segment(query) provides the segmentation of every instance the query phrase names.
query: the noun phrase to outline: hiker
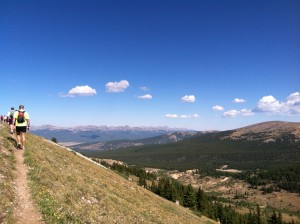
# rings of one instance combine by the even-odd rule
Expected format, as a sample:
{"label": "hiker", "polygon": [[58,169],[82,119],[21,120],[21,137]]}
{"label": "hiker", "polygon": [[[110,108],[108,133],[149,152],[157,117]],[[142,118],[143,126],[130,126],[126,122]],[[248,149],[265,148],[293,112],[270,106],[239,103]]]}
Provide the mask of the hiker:
{"label": "hiker", "polygon": [[25,135],[27,128],[29,131],[30,125],[29,113],[24,110],[24,105],[20,105],[19,108],[19,110],[14,113],[13,124],[14,124],[16,128],[17,140],[17,148],[20,149],[25,149]]}
{"label": "hiker", "polygon": [[10,133],[13,134],[14,132],[14,128],[13,119],[15,111],[13,106],[12,108],[11,106],[10,112],[9,110],[7,115],[8,119],[8,123],[10,127]]}

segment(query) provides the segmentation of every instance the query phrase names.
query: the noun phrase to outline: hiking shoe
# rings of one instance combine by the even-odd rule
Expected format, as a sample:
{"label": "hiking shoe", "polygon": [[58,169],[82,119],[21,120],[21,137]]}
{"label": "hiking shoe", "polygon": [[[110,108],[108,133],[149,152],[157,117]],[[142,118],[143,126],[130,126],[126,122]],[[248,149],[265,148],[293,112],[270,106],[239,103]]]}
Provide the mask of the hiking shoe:
{"label": "hiking shoe", "polygon": [[10,133],[13,134],[15,132],[12,130],[10,130]]}
{"label": "hiking shoe", "polygon": [[22,147],[20,143],[17,144],[17,149],[22,149]]}

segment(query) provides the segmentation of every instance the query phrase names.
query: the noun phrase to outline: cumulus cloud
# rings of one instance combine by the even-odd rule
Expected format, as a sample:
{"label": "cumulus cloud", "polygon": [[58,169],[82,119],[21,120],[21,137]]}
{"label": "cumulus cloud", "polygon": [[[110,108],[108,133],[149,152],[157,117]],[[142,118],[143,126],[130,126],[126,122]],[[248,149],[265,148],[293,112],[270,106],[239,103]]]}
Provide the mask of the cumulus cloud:
{"label": "cumulus cloud", "polygon": [[84,96],[90,96],[95,95],[97,94],[95,89],[94,89],[87,85],[83,86],[77,86],[73,88],[70,90],[69,90],[68,94],[61,94],[59,95],[63,97],[67,97]]}
{"label": "cumulus cloud", "polygon": [[240,111],[236,110],[231,110],[224,112],[223,116],[226,117],[235,117],[240,114]]}
{"label": "cumulus cloud", "polygon": [[152,99],[152,95],[148,94],[142,96],[138,96],[139,99]]}
{"label": "cumulus cloud", "polygon": [[247,101],[245,100],[240,98],[236,98],[232,101],[235,103],[244,103]]}
{"label": "cumulus cloud", "polygon": [[298,92],[297,92],[290,94],[287,98],[287,104],[290,105],[298,105],[299,107],[300,103],[300,93]]}
{"label": "cumulus cloud", "polygon": [[283,104],[281,103],[272,96],[270,94],[269,96],[265,96],[260,99],[257,105],[257,107],[258,111],[265,112],[279,113],[283,106]]}
{"label": "cumulus cloud", "polygon": [[166,114],[165,117],[168,118],[181,118],[185,119],[190,118],[198,118],[201,117],[197,114],[193,114],[185,115],[186,114],[181,115],[173,114]]}
{"label": "cumulus cloud", "polygon": [[182,115],[179,117],[186,118],[197,118],[201,117],[197,114],[192,114],[190,115]]}
{"label": "cumulus cloud", "polygon": [[257,104],[256,111],[259,112],[264,112],[272,114],[285,115],[300,115],[300,95],[299,91],[294,93],[290,94],[285,102],[281,102],[275,98],[271,95],[262,97]]}
{"label": "cumulus cloud", "polygon": [[247,109],[242,109],[241,111],[240,109],[240,114],[243,116],[253,116],[254,114],[255,113],[251,110]]}
{"label": "cumulus cloud", "polygon": [[299,92],[296,92],[291,94],[287,97],[286,107],[288,108],[286,108],[291,115],[300,115],[300,94]]}
{"label": "cumulus cloud", "polygon": [[221,106],[217,105],[216,105],[211,108],[216,111],[221,111],[225,109]]}
{"label": "cumulus cloud", "polygon": [[243,116],[253,116],[254,114],[254,112],[252,110],[248,109],[244,109],[240,110],[231,110],[224,112],[223,117],[235,117],[240,115]]}
{"label": "cumulus cloud", "polygon": [[183,102],[187,102],[192,103],[196,101],[196,99],[194,95],[186,95],[182,97],[181,100]]}
{"label": "cumulus cloud", "polygon": [[124,92],[129,86],[129,82],[126,80],[122,80],[119,82],[109,82],[105,85],[106,87],[106,92]]}
{"label": "cumulus cloud", "polygon": [[166,114],[165,117],[168,118],[178,118],[178,115],[176,114]]}
{"label": "cumulus cloud", "polygon": [[[286,98],[286,101],[281,101],[277,100],[274,96],[270,95],[266,96],[263,96],[258,102],[255,109],[251,110],[247,109],[237,110],[231,110],[224,112],[223,117],[235,117],[240,115],[241,116],[253,116],[255,112],[259,112],[263,113],[285,116],[300,115],[300,92],[295,92],[291,94]],[[239,98],[237,98],[233,101],[238,102],[242,102],[242,99],[236,100]],[[218,105],[217,105],[212,108],[217,111]]]}

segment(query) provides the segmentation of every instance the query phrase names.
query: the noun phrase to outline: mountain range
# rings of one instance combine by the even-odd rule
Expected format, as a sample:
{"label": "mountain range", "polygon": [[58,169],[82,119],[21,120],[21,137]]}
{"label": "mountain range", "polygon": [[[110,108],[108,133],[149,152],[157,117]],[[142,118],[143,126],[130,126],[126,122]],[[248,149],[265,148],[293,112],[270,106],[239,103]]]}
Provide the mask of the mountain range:
{"label": "mountain range", "polygon": [[[203,132],[190,131],[188,132],[174,132],[161,135],[153,137],[134,140],[120,140],[108,141],[94,142],[90,142],[73,145],[69,146],[73,149],[77,151],[86,150],[115,150],[123,148],[133,147],[140,146],[155,144],[166,144],[181,141],[184,139],[189,138],[193,136],[198,135]],[[60,143],[63,144],[65,143]]]}
{"label": "mountain range", "polygon": [[[222,137],[223,140],[227,139],[236,140],[246,140],[250,141],[257,140],[261,140],[266,143],[269,142],[275,142],[277,138],[291,137],[290,141],[291,140],[299,138],[300,134],[300,130],[297,129],[297,123],[282,122],[278,122],[266,122],[245,127],[234,130],[230,135],[226,135]],[[154,144],[165,144],[182,141],[182,140],[193,137],[199,137],[202,135],[216,133],[219,131],[212,131],[200,132],[194,131],[178,132],[178,131],[153,137],[134,140],[116,140],[112,141],[90,142],[78,144],[70,147],[76,150],[113,150],[123,148],[133,147]]]}
{"label": "mountain range", "polygon": [[176,142],[165,144],[152,144],[128,147],[117,150],[111,150],[107,151],[95,150],[91,151],[87,150],[81,152],[90,157],[107,158],[123,161],[130,164],[139,165],[145,167],[152,167],[168,169],[196,169],[194,168],[208,169],[221,167],[226,164],[231,168],[240,169],[246,169],[267,168],[290,164],[300,163],[300,122],[290,122],[274,121],[256,124],[242,128],[225,131],[204,133],[199,132],[188,138]]}
{"label": "mountain range", "polygon": [[133,140],[152,137],[174,132],[178,131],[185,132],[192,131],[187,129],[171,128],[163,126],[161,127],[141,127],[119,126],[92,126],[94,125],[71,127],[60,127],[48,125],[44,125],[42,126],[34,126],[31,128],[31,132],[36,135],[41,136],[48,139],[56,138],[58,142],[63,143],[70,143],[74,144],[91,142],[95,142],[110,141],[124,139],[129,140]]}

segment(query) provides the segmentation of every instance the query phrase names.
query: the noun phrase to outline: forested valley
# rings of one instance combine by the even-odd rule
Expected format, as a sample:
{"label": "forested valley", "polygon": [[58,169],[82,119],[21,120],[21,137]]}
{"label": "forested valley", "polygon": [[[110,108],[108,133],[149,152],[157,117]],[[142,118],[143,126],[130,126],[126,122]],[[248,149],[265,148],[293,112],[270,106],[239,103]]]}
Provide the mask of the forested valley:
{"label": "forested valley", "polygon": [[[162,173],[150,173],[141,168],[134,166],[129,166],[124,164],[112,163],[112,164],[95,158],[94,160],[115,171],[124,177],[127,178],[132,175],[137,177],[136,182],[141,186],[164,198],[188,208],[192,210],[197,214],[206,216],[222,223],[233,224],[251,224],[255,223],[264,224],[281,224],[296,223],[294,220],[290,221],[283,221],[281,210],[271,209],[271,208],[262,210],[258,204],[244,205],[249,207],[249,212],[242,214],[236,211],[236,208],[241,205],[238,203],[234,203],[224,198],[220,197],[216,194],[204,192],[201,188],[194,189],[191,184],[185,184],[173,179]],[[274,191],[279,191],[282,187],[291,188],[295,191],[299,191],[299,187],[295,186],[299,181],[297,183],[299,176],[293,174],[300,171],[299,167],[293,166],[288,169],[281,169],[265,172],[257,172],[254,174],[249,171],[248,173],[231,175],[249,182],[254,189],[260,186],[266,186],[272,182],[274,183],[280,180],[278,185],[274,185],[268,188],[264,187],[261,188],[263,194],[268,194]],[[222,175],[219,173],[215,172],[214,175]],[[240,197],[239,192],[236,197]]]}

